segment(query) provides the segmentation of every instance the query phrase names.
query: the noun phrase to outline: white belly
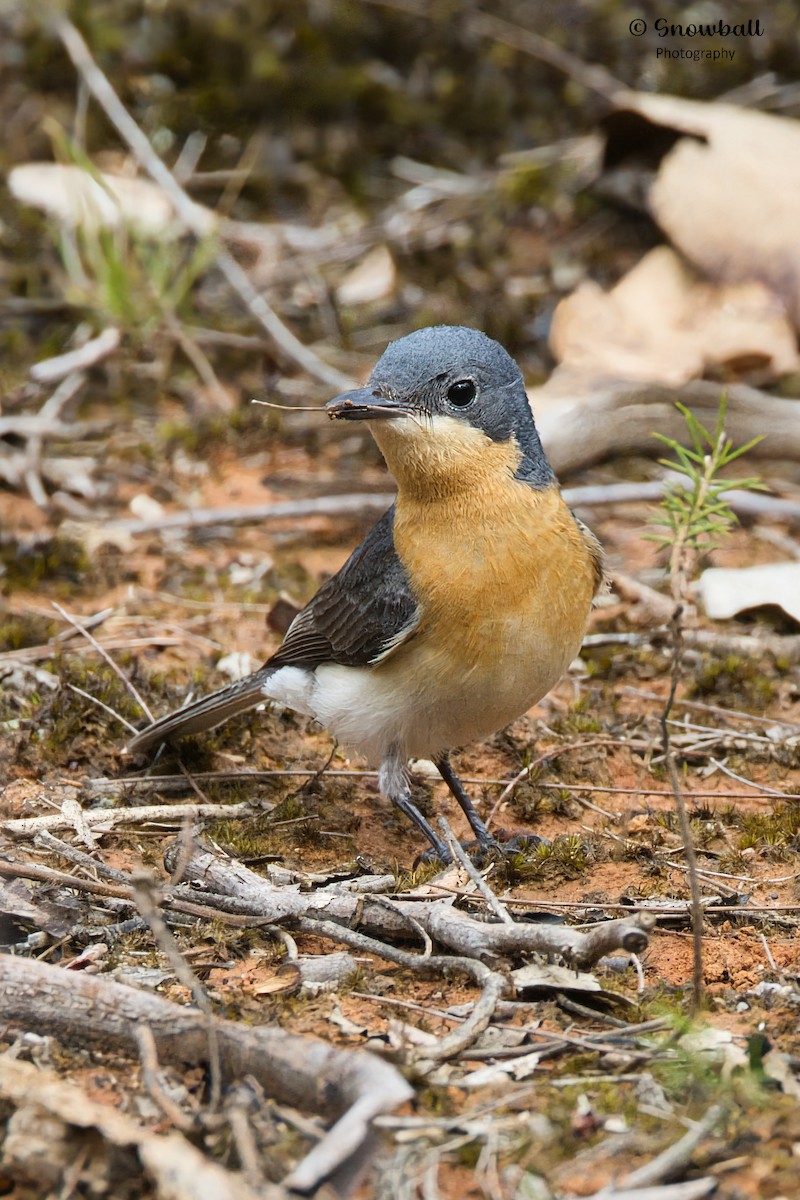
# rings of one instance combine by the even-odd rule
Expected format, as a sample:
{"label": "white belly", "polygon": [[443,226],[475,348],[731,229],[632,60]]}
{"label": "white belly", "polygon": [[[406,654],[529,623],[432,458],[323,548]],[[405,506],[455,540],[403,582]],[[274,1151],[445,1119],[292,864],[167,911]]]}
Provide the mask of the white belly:
{"label": "white belly", "polygon": [[393,658],[376,667],[358,668],[329,664],[310,672],[299,668],[283,668],[269,679],[269,696],[315,718],[342,743],[360,752],[377,766],[395,746],[403,756],[428,757],[487,737],[525,712],[554,686],[577,652],[580,639],[571,638],[558,647],[544,646],[534,632],[521,629],[516,621],[503,638],[493,637],[494,645],[504,648],[490,663],[471,664],[431,650],[423,638],[413,641]]}

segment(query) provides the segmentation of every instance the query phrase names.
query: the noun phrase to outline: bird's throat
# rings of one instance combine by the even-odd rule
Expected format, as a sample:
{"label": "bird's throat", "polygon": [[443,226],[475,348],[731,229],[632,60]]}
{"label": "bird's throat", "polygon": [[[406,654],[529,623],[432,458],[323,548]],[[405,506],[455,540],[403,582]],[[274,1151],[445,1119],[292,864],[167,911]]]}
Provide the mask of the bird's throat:
{"label": "bird's throat", "polygon": [[427,417],[421,414],[394,421],[371,424],[371,431],[397,483],[400,497],[426,502],[490,491],[499,486],[506,486],[519,467],[522,456],[515,437],[503,442],[495,442],[480,430],[461,420],[444,416]]}

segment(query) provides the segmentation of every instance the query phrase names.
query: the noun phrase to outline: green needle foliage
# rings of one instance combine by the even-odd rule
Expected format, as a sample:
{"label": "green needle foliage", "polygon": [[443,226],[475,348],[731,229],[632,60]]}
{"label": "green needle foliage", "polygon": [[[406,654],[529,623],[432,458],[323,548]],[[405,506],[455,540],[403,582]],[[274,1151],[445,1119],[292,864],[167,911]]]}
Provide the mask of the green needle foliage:
{"label": "green needle foliage", "polygon": [[692,1008],[696,1013],[702,1005],[704,984],[702,936],[703,928],[703,910],[696,851],[690,822],[670,740],[669,721],[682,673],[684,612],[689,599],[689,584],[699,552],[717,545],[737,518],[723,496],[730,489],[752,490],[764,487],[758,478],[721,479],[718,474],[760,441],[760,436],[736,450],[725,432],[727,397],[722,394],[715,427],[712,433],[682,404],[677,405],[685,420],[691,446],[686,448],[676,440],[661,434],[655,434],[674,453],[674,459],[661,459],[663,465],[679,473],[686,482],[667,490],[655,523],[665,531],[649,536],[670,553],[669,570],[671,590],[675,606],[671,623],[672,651],[670,690],[661,715],[662,743],[665,763],[678,814],[690,888],[693,942],[693,975]]}
{"label": "green needle foliage", "polygon": [[692,447],[685,447],[675,439],[659,433],[654,434],[676,457],[660,459],[662,464],[683,476],[685,481],[669,488],[654,523],[666,531],[648,536],[662,547],[670,550],[669,571],[673,597],[677,603],[685,602],[688,591],[688,582],[697,553],[715,547],[737,519],[723,493],[732,490],[763,490],[763,484],[757,477],[719,478],[719,473],[763,439],[760,435],[743,446],[735,448],[725,432],[727,397],[723,394],[720,401],[715,429],[711,433],[682,403],[675,404],[684,417]]}

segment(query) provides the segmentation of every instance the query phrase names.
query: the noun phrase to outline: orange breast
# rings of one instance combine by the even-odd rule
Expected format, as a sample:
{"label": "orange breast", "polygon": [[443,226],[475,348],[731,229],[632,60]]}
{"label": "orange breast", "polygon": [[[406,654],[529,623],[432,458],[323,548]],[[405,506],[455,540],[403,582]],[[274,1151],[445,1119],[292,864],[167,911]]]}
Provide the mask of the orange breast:
{"label": "orange breast", "polygon": [[398,688],[417,697],[418,719],[411,743],[424,742],[425,727],[435,731],[435,741],[446,748],[484,737],[522,714],[554,685],[579,650],[597,584],[596,551],[563,502],[557,488],[539,492],[507,476],[493,487],[449,499],[447,503],[432,503],[401,495],[398,500],[395,521],[395,543],[423,612],[418,633],[384,667]]}

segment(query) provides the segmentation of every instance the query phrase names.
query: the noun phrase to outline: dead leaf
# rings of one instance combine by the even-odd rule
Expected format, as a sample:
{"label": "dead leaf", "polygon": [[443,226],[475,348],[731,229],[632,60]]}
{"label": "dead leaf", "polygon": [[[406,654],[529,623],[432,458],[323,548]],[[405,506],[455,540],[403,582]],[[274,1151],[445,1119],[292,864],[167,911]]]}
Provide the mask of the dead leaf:
{"label": "dead leaf", "polygon": [[713,280],[730,283],[760,279],[782,299],[795,325],[800,327],[800,185],[800,121],[722,103],[705,103],[669,96],[629,92],[610,122],[606,155],[618,161],[625,156],[625,142],[634,150],[667,147],[649,190],[648,205],[655,220],[683,254]]}
{"label": "dead leaf", "polygon": [[471,1072],[459,1081],[459,1086],[472,1089],[502,1083],[507,1083],[510,1078],[517,1081],[527,1078],[534,1073],[540,1061],[540,1054],[531,1049],[528,1053],[524,1054],[479,1068]]}
{"label": "dead leaf", "polygon": [[754,281],[723,286],[700,281],[670,247],[658,247],[646,255],[610,292],[604,292],[596,282],[586,281],[556,307],[550,341],[554,355],[566,366],[595,379],[609,378],[650,381],[678,386],[709,373],[728,377],[757,369],[761,376],[780,377],[800,366],[795,334],[780,302],[765,285]]}
{"label": "dead leaf", "polygon": [[279,967],[264,980],[257,983],[249,989],[252,995],[259,996],[281,994],[288,995],[299,991],[301,981],[297,963],[284,963]]}
{"label": "dead leaf", "polygon": [[698,585],[706,614],[713,619],[720,620],[729,619],[745,611],[765,606],[776,606],[800,625],[800,562],[783,562],[744,568],[709,568],[702,573]]}
{"label": "dead leaf", "polygon": [[592,1005],[599,1003],[602,1008],[626,1008],[634,1006],[634,1002],[624,994],[603,987],[596,977],[590,973],[553,963],[532,963],[511,972],[511,976],[517,996],[541,990],[558,993],[590,995]]}
{"label": "dead leaf", "polygon": [[[9,189],[16,199],[46,212],[68,226],[80,227],[89,232],[102,228],[115,228],[125,223],[153,236],[166,237],[180,236],[185,230],[184,224],[178,219],[171,201],[162,189],[150,181],[102,172],[90,173],[75,165],[48,163],[26,163],[13,168],[8,177]],[[216,229],[217,221],[213,211],[195,204],[196,232],[209,235]]]}
{"label": "dead leaf", "polygon": [[337,299],[341,305],[352,306],[369,303],[384,299],[393,293],[396,283],[396,271],[394,262],[386,245],[379,245],[372,250],[351,270],[345,276],[336,291]]}

